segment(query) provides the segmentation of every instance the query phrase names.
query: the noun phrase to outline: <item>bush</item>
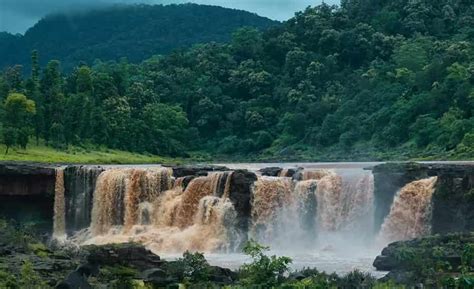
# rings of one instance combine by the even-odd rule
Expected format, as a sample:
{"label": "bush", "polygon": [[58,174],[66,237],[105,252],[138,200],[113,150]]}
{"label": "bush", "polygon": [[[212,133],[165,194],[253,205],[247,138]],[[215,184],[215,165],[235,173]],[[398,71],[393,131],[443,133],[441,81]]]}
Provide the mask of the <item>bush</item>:
{"label": "bush", "polygon": [[293,261],[287,257],[268,256],[263,253],[269,250],[269,248],[259,244],[253,240],[249,240],[243,248],[244,253],[252,258],[252,263],[244,264],[240,269],[241,283],[246,286],[253,285],[262,285],[266,287],[271,287],[280,284],[284,281],[284,276],[289,270],[289,264]]}
{"label": "bush", "polygon": [[192,282],[205,282],[209,280],[210,270],[210,266],[202,253],[197,252],[195,253],[191,253],[187,251],[183,254],[183,258],[178,259],[179,262],[181,262],[184,270],[184,278]]}
{"label": "bush", "polygon": [[33,266],[29,261],[25,261],[25,262],[22,266],[20,273],[19,284],[20,288],[37,289],[42,289],[49,288],[49,287],[42,279],[36,271],[35,273]]}
{"label": "bush", "polygon": [[19,284],[18,284],[16,279],[15,276],[3,271],[0,271],[0,288],[11,289],[20,289]]}

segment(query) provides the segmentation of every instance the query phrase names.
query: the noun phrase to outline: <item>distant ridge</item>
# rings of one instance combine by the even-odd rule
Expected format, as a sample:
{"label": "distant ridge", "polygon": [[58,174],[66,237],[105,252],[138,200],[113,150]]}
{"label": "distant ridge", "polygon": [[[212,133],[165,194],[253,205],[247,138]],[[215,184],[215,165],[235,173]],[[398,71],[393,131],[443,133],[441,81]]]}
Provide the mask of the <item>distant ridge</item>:
{"label": "distant ridge", "polygon": [[27,31],[24,35],[14,35],[4,32],[0,33],[0,68],[20,64],[29,69],[31,51],[35,49],[39,51],[41,65],[52,59],[60,60],[64,69],[68,70],[81,62],[92,63],[95,59],[105,60],[117,60],[124,57],[133,62],[138,62],[153,55],[167,53],[177,48],[184,48],[199,43],[228,41],[233,31],[244,26],[252,26],[263,30],[280,23],[245,11],[214,6],[193,4],[150,5],[138,4],[136,5],[117,5],[85,11],[54,14],[45,17]]}

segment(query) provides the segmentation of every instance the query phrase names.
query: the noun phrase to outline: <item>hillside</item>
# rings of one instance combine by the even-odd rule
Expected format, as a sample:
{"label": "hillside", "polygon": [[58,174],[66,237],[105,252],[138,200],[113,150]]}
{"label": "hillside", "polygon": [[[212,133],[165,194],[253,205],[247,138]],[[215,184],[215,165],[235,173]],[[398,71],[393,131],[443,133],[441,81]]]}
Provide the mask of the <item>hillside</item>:
{"label": "hillside", "polygon": [[[138,65],[119,63],[98,63],[92,67],[82,66],[68,74],[62,74],[57,62],[50,62],[40,75],[34,68],[32,78],[21,80],[14,68],[7,71],[0,79],[0,98],[6,98],[10,90],[20,92],[37,103],[35,117],[28,101],[17,94],[10,94],[10,117],[4,117],[3,142],[15,139],[18,146],[28,141],[27,136],[35,136],[56,147],[68,145],[103,145],[116,149],[184,157],[191,152],[226,159],[323,160],[374,160],[422,158],[433,159],[474,159],[474,5],[472,1],[346,0],[341,7],[321,5],[299,13],[283,25],[263,32],[248,28],[239,30],[229,43],[210,43],[149,59]],[[22,118],[12,112],[17,102],[23,103]]]}
{"label": "hillside", "polygon": [[64,68],[69,69],[81,62],[92,64],[95,59],[108,60],[118,60],[124,56],[133,62],[138,62],[157,54],[167,53],[177,48],[185,48],[197,43],[216,42],[224,42],[229,40],[232,32],[244,25],[264,29],[279,23],[245,11],[212,6],[189,4],[181,5],[121,5],[84,12],[50,15],[41,20],[26,32],[24,36],[15,36],[4,33],[0,35],[0,53],[3,57],[0,61],[0,67],[20,63],[29,68],[31,50],[37,49],[42,60],[56,59],[61,61]]}

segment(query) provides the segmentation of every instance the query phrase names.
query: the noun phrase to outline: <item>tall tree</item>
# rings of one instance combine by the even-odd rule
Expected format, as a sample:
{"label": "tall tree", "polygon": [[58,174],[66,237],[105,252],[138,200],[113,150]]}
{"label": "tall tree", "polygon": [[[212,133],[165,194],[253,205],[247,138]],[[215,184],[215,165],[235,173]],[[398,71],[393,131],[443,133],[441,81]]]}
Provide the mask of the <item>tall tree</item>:
{"label": "tall tree", "polygon": [[31,118],[36,112],[34,101],[27,98],[24,94],[16,93],[10,93],[4,103],[4,118],[3,123],[4,127],[3,134],[4,142],[6,146],[6,155],[8,152],[10,147],[17,144],[22,148],[26,149],[31,130]]}

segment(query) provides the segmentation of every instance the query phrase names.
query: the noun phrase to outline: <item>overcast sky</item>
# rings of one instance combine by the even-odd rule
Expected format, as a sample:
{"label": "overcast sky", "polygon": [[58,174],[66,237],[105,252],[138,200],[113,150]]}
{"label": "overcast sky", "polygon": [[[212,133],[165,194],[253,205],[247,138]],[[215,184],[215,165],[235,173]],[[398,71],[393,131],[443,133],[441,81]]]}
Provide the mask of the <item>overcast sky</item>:
{"label": "overcast sky", "polygon": [[[0,0],[0,31],[7,31],[13,33],[24,33],[27,29],[33,25],[42,17],[49,13],[74,9],[81,9],[103,5],[119,3],[139,3],[158,4],[181,3],[192,2],[202,4],[216,5],[250,11],[277,20],[285,20],[291,17],[297,11],[302,10],[308,6],[313,6],[322,2],[322,0]],[[339,3],[339,0],[326,0],[325,2],[330,4]]]}

